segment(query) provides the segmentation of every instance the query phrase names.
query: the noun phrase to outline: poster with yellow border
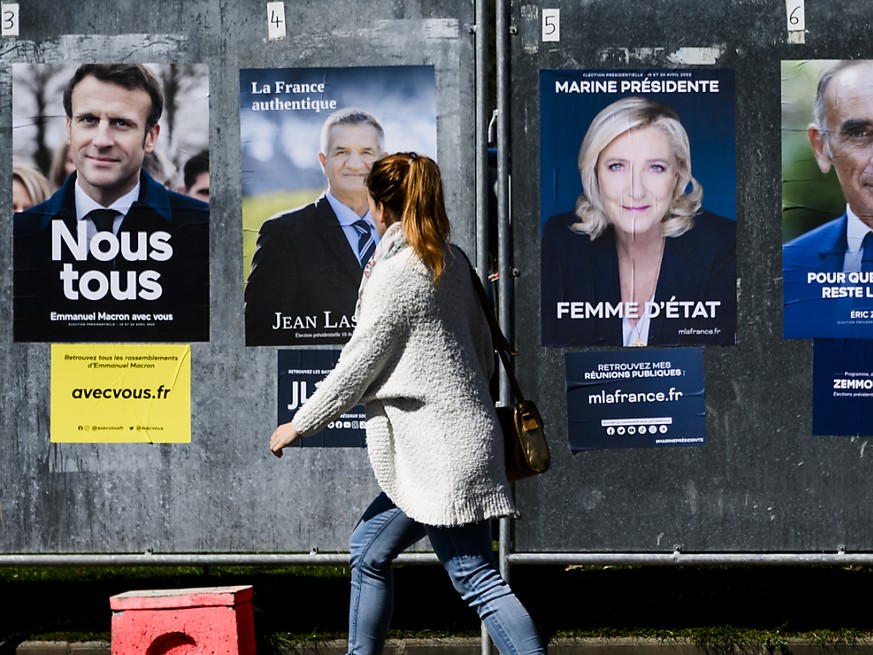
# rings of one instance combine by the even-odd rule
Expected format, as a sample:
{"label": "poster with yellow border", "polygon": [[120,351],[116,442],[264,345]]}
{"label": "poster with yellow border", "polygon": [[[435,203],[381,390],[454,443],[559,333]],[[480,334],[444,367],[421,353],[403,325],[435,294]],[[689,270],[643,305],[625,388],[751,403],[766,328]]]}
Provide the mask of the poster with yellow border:
{"label": "poster with yellow border", "polygon": [[51,347],[51,442],[106,443],[191,443],[190,404],[190,345],[56,344]]}

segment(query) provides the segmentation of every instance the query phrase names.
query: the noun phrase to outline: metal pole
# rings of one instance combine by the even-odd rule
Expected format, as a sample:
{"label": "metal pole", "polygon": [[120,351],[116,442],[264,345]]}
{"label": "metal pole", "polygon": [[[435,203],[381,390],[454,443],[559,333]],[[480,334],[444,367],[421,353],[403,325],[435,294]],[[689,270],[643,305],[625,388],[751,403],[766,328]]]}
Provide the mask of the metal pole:
{"label": "metal pole", "polygon": [[[674,566],[873,566],[873,553],[867,552],[852,553],[839,549],[828,553],[684,553],[678,550],[671,553],[525,553],[508,554],[505,559],[513,565]],[[243,566],[326,565],[342,566],[348,565],[348,553],[308,554],[280,553],[258,554],[194,554],[140,553],[136,554],[10,554],[0,555],[0,567],[41,566],[184,566],[228,565]],[[433,553],[404,553],[396,559],[399,564],[414,565],[434,565],[440,562]]]}
{"label": "metal pole", "polygon": [[[496,0],[495,5],[497,121],[497,196],[498,218],[498,269],[499,281],[498,290],[499,322],[502,329],[512,343],[510,327],[511,274],[510,245],[509,171],[508,90],[508,0]],[[499,559],[501,572],[505,579],[509,580],[510,522],[507,518],[500,521]],[[510,391],[505,372],[500,376],[500,402],[505,405],[511,402]]]}
{"label": "metal pole", "polygon": [[[307,553],[219,554],[197,553],[164,553],[156,554],[148,553],[127,554],[13,554],[0,555],[0,567],[29,566],[160,566],[239,565],[245,566],[322,565],[345,566],[349,565],[349,553]],[[439,560],[434,553],[403,553],[395,560],[402,564],[438,564]]]}
{"label": "metal pole", "polygon": [[[488,140],[488,15],[487,0],[475,0],[475,82],[476,168],[475,173],[476,187],[476,266],[481,281],[487,286],[487,278],[489,271],[489,251],[488,236],[489,232],[488,199],[488,160],[487,156]],[[485,625],[480,623],[481,655],[490,655],[490,641]]]}
{"label": "metal pole", "polygon": [[476,257],[475,264],[481,280],[487,285],[489,255],[488,240],[488,161],[487,157],[488,139],[488,22],[487,0],[475,0],[475,24],[473,31],[475,38],[475,143],[476,153],[475,157],[476,209]]}

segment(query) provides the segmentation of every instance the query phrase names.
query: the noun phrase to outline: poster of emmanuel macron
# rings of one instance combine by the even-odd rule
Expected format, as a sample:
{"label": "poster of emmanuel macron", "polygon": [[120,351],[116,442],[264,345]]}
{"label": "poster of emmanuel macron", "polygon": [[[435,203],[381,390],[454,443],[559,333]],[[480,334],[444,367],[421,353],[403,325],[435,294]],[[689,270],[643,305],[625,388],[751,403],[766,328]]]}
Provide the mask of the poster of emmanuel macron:
{"label": "poster of emmanuel macron", "polygon": [[340,344],[348,340],[354,326],[354,309],[363,268],[380,239],[369,212],[365,179],[373,162],[388,152],[415,151],[436,157],[435,76],[433,66],[270,69],[243,69],[240,73],[240,95],[243,192],[243,224],[246,344],[250,346]]}
{"label": "poster of emmanuel macron", "polygon": [[786,338],[873,338],[873,60],[803,60],[782,62],[782,158],[783,174],[782,195],[783,333]]}
{"label": "poster of emmanuel macron", "polygon": [[28,179],[40,178],[52,194],[43,201],[32,186],[14,219],[14,340],[21,342],[127,342],[205,341],[209,339],[209,205],[182,193],[178,174],[190,156],[208,147],[208,72],[204,65],[87,64],[83,65],[13,64],[13,149],[16,167]]}

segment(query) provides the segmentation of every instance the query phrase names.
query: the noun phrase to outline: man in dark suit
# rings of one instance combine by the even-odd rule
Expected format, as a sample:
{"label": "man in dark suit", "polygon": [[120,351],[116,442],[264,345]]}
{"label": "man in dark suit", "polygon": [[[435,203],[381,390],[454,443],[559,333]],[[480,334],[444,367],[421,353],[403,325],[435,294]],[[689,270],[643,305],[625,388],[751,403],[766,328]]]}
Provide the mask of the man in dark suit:
{"label": "man in dark suit", "polygon": [[817,89],[814,121],[808,128],[808,136],[820,170],[825,174],[834,168],[848,206],[845,214],[783,245],[784,336],[790,338],[829,337],[834,338],[873,338],[873,60],[842,61],[822,74]]}
{"label": "man in dark suit", "polygon": [[80,65],[65,90],[66,138],[76,170],[49,200],[14,217],[14,341],[204,341],[209,339],[208,204],[166,190],[141,168],[146,154],[155,151],[164,99],[157,79],[142,65]]}
{"label": "man in dark suit", "polygon": [[327,181],[327,191],[315,203],[272,217],[261,226],[245,293],[246,345],[266,345],[344,343],[354,327],[354,310],[363,267],[372,254],[379,237],[369,213],[365,180],[373,162],[384,155],[384,129],[374,116],[358,109],[345,109],[330,115],[322,129],[319,161]]}

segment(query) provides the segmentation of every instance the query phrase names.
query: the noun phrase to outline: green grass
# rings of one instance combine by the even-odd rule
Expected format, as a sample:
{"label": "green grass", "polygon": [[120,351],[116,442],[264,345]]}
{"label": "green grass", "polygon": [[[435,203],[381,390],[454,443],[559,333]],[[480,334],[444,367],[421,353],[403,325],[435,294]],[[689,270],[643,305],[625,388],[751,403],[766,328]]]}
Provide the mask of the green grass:
{"label": "green grass", "polygon": [[[872,569],[864,568],[596,567],[522,566],[512,568],[512,586],[533,617],[544,638],[645,638],[696,644],[712,655],[782,653],[789,639],[801,639],[832,647],[868,642],[873,634],[873,617],[864,604],[847,600],[866,596]],[[348,567],[148,567],[0,568],[0,593],[13,608],[2,616],[0,655],[14,652],[13,644],[35,639],[70,641],[108,640],[110,631],[109,596],[129,590],[252,584],[260,655],[267,655],[297,646],[345,638],[348,597]],[[391,638],[478,637],[480,628],[475,614],[460,601],[440,566],[403,566],[396,569],[396,606]]]}

